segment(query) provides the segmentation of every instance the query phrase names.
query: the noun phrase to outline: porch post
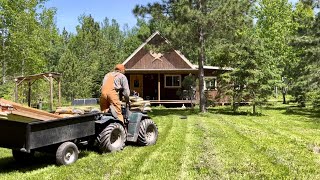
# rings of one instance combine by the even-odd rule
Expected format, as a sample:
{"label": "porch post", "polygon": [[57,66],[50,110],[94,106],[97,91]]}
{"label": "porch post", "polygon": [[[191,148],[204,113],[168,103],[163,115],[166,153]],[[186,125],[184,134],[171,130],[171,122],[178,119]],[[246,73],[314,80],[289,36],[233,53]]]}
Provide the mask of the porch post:
{"label": "porch post", "polygon": [[28,84],[28,106],[31,107],[31,82],[29,79]]}
{"label": "porch post", "polygon": [[58,103],[60,107],[61,105],[61,80],[59,76],[58,83]]}
{"label": "porch post", "polygon": [[160,94],[161,94],[160,91],[161,87],[160,89],[161,82],[160,84],[160,73],[158,73],[158,101],[160,101],[160,97],[161,99]]}
{"label": "porch post", "polygon": [[16,77],[15,82],[15,102],[18,102],[18,80]]}

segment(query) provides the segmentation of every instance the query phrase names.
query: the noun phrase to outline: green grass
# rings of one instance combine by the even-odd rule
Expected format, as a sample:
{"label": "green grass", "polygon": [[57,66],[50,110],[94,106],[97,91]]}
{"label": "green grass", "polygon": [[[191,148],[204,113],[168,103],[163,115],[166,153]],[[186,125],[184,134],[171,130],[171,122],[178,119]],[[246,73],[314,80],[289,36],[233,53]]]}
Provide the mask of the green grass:
{"label": "green grass", "polygon": [[[208,113],[203,114],[186,110],[159,108],[150,114],[153,120],[157,123],[159,130],[159,138],[156,145],[147,147],[128,146],[121,152],[105,154],[99,154],[93,151],[82,151],[80,158],[76,163],[69,166],[55,166],[54,157],[46,154],[38,154],[32,164],[26,165],[16,163],[11,156],[11,150],[0,148],[0,179],[81,179],[216,179],[320,179],[320,112],[311,110],[288,107],[280,107],[264,108],[261,116],[252,116],[242,113],[235,115],[225,107],[210,109]],[[187,119],[180,119],[181,116],[187,116]],[[244,112],[248,109],[241,107]]]}

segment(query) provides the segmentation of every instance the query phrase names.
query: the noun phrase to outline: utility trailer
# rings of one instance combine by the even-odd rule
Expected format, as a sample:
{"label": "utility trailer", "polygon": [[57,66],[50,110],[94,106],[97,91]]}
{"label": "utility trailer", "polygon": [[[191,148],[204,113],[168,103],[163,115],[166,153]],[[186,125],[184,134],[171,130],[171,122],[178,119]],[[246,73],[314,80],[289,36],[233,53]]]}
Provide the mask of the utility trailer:
{"label": "utility trailer", "polygon": [[158,136],[158,130],[156,125],[145,113],[137,112],[130,112],[130,115],[127,119],[126,123],[123,123],[109,113],[104,114],[100,113],[94,113],[78,116],[45,121],[35,120],[31,122],[4,120],[0,120],[0,147],[12,149],[12,153],[15,160],[20,161],[27,161],[31,159],[36,151],[43,152],[54,153],[56,157],[56,163],[59,165],[66,165],[74,163],[78,158],[78,146],[89,146],[96,147],[101,152],[109,152],[122,150],[124,147],[126,142],[134,142],[144,146],[155,144]]}

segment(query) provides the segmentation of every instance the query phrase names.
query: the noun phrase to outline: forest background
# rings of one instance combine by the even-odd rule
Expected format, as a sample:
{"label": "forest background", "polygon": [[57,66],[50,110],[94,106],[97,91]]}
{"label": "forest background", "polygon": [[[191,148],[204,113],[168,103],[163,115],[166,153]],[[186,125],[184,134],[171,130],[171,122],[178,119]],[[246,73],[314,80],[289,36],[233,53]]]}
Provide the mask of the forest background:
{"label": "forest background", "polygon": [[[203,76],[201,72],[203,65],[210,65],[222,67],[232,67],[234,70],[219,77],[221,81],[219,88],[226,95],[232,97],[233,107],[237,110],[236,103],[245,99],[252,101],[254,113],[256,104],[260,104],[277,95],[275,89],[281,94],[283,103],[287,103],[286,96],[290,95],[293,101],[302,107],[309,103],[314,107],[320,106],[320,19],[319,9],[320,2],[316,0],[300,0],[294,4],[287,0],[205,0],[201,1],[173,0],[165,0],[144,5],[137,5],[132,11],[138,20],[136,26],[130,28],[127,26],[121,27],[115,19],[106,18],[101,22],[96,21],[91,15],[79,15],[79,24],[76,28],[76,32],[69,32],[65,29],[58,30],[55,20],[57,8],[48,8],[44,6],[46,0],[0,0],[0,43],[1,48],[0,57],[1,76],[0,96],[13,101],[14,77],[49,72],[62,72],[62,95],[64,103],[70,103],[73,99],[82,98],[98,97],[101,81],[106,73],[112,70],[115,64],[122,62],[155,31],[159,31],[172,43],[172,47],[179,50],[194,64],[198,64],[200,68],[199,85],[201,93],[203,90]],[[34,83],[31,97],[34,103],[40,100],[48,101],[49,88],[47,82],[44,80]],[[26,91],[19,91],[20,102],[26,102]],[[201,97],[200,108],[204,112],[204,97]],[[20,89],[27,89],[23,83]]]}

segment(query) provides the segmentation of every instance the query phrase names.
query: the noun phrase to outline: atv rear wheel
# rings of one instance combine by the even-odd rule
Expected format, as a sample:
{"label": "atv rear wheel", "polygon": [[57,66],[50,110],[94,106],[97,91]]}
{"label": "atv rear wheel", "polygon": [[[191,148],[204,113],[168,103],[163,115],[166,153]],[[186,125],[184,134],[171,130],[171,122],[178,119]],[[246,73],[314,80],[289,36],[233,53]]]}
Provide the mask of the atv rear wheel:
{"label": "atv rear wheel", "polygon": [[104,153],[105,152],[110,152],[119,151],[123,149],[125,145],[126,138],[126,134],[125,130],[121,124],[119,123],[111,123],[101,132],[97,138],[98,146],[99,146],[99,150]]}
{"label": "atv rear wheel", "polygon": [[145,119],[140,122],[140,126],[139,131],[137,143],[140,145],[145,146],[152,145],[156,143],[158,136],[158,129],[155,123],[150,119]]}

